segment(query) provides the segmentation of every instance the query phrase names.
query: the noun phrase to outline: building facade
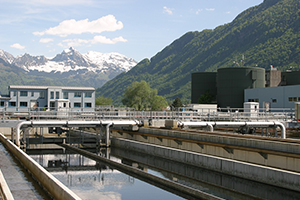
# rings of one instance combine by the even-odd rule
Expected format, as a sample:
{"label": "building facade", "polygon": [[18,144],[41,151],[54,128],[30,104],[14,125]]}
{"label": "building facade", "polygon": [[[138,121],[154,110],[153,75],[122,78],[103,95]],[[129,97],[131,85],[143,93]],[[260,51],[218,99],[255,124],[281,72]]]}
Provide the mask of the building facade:
{"label": "building facade", "polygon": [[262,88],[246,89],[245,92],[245,97],[244,97],[246,102],[259,102],[259,107],[262,108],[268,109],[279,108],[283,108],[294,109],[295,107],[295,102],[300,102],[300,85],[291,85],[289,86],[270,87]]}
{"label": "building facade", "polygon": [[8,87],[9,95],[4,97],[0,98],[1,103],[0,106],[7,111],[19,111],[42,110],[57,110],[61,108],[67,108],[71,111],[94,111],[95,105],[95,88],[91,87],[70,87],[48,86],[30,86],[12,85]]}

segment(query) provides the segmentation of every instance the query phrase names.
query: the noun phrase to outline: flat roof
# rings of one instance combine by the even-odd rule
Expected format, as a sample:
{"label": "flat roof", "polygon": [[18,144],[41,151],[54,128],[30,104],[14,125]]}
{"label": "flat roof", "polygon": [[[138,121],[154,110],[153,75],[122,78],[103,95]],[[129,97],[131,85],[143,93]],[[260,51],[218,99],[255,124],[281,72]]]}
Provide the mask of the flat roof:
{"label": "flat roof", "polygon": [[95,88],[91,87],[79,87],[63,86],[36,86],[20,85],[11,85],[10,84],[9,89],[50,89],[57,88],[65,90],[95,90]]}

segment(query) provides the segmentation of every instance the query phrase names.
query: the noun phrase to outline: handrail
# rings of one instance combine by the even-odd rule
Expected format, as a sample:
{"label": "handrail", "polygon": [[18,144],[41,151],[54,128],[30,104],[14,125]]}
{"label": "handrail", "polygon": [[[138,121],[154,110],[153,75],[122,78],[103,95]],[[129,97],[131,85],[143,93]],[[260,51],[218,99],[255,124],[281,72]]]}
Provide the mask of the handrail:
{"label": "handrail", "polygon": [[33,119],[37,120],[50,119],[59,119],[63,120],[80,119],[108,120],[109,119],[136,119],[140,120],[147,119],[175,119],[183,121],[183,120],[204,121],[218,121],[222,120],[227,121],[258,121],[262,120],[267,121],[283,121],[294,120],[295,113],[292,109],[281,110],[275,109],[270,112],[266,112],[263,110],[259,110],[262,112],[257,112],[253,113],[249,112],[223,112],[214,110],[202,111],[198,112],[194,111],[129,111],[85,111],[41,111],[9,111],[5,110],[0,108],[0,120],[2,117],[3,120],[11,118],[14,119]]}

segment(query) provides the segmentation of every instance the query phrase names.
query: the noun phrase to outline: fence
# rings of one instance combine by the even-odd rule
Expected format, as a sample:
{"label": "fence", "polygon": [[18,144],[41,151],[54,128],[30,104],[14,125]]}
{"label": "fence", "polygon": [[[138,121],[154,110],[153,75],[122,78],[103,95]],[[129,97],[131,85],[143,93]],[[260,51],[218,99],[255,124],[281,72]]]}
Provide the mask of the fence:
{"label": "fence", "polygon": [[76,119],[90,120],[111,119],[128,119],[132,120],[163,119],[173,119],[183,121],[276,121],[292,121],[295,117],[295,113],[294,109],[269,109],[268,111],[264,109],[254,110],[246,110],[239,108],[225,108],[211,109],[204,108],[206,109],[195,111],[147,111],[121,110],[98,110],[92,109],[95,111],[75,111],[71,109],[62,110],[49,110],[47,111],[38,109],[34,110],[27,110],[18,111],[17,109],[14,111],[8,111],[4,109],[0,110],[2,119],[65,119],[69,120]]}

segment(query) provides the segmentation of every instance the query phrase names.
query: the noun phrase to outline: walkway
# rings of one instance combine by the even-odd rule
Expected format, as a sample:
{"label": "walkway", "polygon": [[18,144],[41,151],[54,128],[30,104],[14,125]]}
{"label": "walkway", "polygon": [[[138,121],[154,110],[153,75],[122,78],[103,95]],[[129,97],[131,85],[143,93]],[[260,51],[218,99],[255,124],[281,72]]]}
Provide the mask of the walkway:
{"label": "walkway", "polygon": [[25,170],[21,167],[19,162],[13,157],[11,155],[6,149],[2,143],[0,141],[0,168],[8,185],[15,200],[32,199],[30,200],[40,199],[38,200],[45,199],[51,199],[40,187]]}

